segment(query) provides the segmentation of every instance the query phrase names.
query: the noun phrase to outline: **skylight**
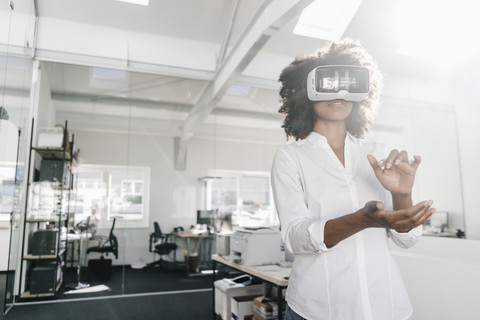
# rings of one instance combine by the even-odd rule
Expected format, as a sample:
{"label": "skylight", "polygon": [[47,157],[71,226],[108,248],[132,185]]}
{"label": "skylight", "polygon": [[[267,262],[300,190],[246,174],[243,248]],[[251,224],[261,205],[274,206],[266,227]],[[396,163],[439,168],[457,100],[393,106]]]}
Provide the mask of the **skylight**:
{"label": "skylight", "polygon": [[129,3],[139,5],[148,6],[149,4],[149,0],[117,0],[117,1]]}
{"label": "skylight", "polygon": [[294,29],[294,33],[299,35],[333,41],[338,41],[342,36],[363,0],[339,0],[335,1],[329,0],[316,0],[304,9]]}

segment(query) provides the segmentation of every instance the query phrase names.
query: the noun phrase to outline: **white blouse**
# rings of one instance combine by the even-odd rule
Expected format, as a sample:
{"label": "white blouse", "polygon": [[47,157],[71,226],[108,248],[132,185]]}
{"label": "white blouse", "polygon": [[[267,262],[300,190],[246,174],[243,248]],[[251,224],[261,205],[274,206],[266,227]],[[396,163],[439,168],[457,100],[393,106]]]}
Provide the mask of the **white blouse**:
{"label": "white blouse", "polygon": [[367,154],[372,154],[378,159],[385,159],[387,154],[385,147],[381,144],[355,138],[348,134],[345,140],[345,168],[340,162],[328,144],[326,138],[318,133],[313,132],[305,139],[288,144],[277,151],[273,163],[271,177],[274,197],[281,224],[282,238],[288,250],[296,255],[287,290],[286,299],[290,307],[301,316],[308,319],[357,320],[362,319],[366,320],[407,319],[412,315],[412,308],[398,269],[390,253],[387,242],[389,237],[400,247],[407,248],[415,244],[422,231],[421,226],[404,233],[378,228],[365,229],[329,248],[324,243],[324,227],[327,220],[357,211],[369,201],[373,200],[382,201],[388,210],[392,209],[391,194],[381,186],[368,161]]}

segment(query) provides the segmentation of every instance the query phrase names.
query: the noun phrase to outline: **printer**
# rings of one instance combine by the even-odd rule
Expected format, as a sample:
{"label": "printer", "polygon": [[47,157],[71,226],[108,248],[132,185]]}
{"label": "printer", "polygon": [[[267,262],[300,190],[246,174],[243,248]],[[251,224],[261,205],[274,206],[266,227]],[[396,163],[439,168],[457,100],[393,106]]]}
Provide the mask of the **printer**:
{"label": "printer", "polygon": [[278,264],[284,262],[285,258],[285,254],[282,250],[281,237],[280,231],[271,228],[263,227],[237,227],[234,232],[230,237],[230,259],[238,263],[246,265],[259,265]]}
{"label": "printer", "polygon": [[214,303],[215,307],[215,313],[225,320],[233,319],[231,309],[231,301],[233,297],[250,296],[260,296],[265,295],[266,289],[265,284],[255,280],[249,275],[242,275],[232,279],[221,279],[214,282],[214,294],[215,299]]}

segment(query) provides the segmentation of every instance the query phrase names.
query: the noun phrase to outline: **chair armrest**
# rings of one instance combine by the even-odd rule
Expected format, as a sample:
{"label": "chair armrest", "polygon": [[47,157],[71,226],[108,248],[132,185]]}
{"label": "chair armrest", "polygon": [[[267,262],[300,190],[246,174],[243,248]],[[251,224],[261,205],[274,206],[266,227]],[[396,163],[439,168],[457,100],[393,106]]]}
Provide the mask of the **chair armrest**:
{"label": "chair armrest", "polygon": [[98,242],[98,247],[102,247],[108,242],[109,238],[109,237],[102,235],[97,235],[92,237],[88,240],[93,240]]}
{"label": "chair armrest", "polygon": [[163,234],[165,237],[165,244],[167,241],[168,243],[170,238],[174,239],[173,238],[173,234],[171,233],[167,233],[169,234]]}

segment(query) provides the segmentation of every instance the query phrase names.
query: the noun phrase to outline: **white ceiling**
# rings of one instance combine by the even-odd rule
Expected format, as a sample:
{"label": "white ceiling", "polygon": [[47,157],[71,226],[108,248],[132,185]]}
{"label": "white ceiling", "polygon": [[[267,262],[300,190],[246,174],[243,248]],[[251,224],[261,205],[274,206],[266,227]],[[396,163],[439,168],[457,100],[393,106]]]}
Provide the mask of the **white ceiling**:
{"label": "white ceiling", "polygon": [[[98,77],[94,68],[87,65],[74,65],[69,63],[45,62],[52,93],[52,99],[59,119],[71,119],[73,127],[80,129],[106,128],[103,122],[106,117],[122,117],[136,115],[139,119],[163,121],[171,125],[162,126],[173,135],[182,135],[181,128],[192,114],[192,110],[202,101],[205,91],[216,72],[199,64],[198,70],[205,71],[208,76],[204,79],[169,75],[157,71],[152,73],[136,72],[117,73],[118,79],[109,79]],[[165,36],[173,38],[199,41],[221,47],[227,40],[231,46],[241,39],[242,34],[263,4],[283,0],[241,0],[237,1],[213,0],[151,0],[148,8],[112,0],[89,0],[75,1],[53,0],[36,0],[40,31],[42,27],[42,18],[48,18]],[[247,127],[275,131],[275,141],[283,135],[279,129],[282,117],[277,114],[278,105],[277,78],[282,68],[296,56],[313,51],[328,41],[293,35],[293,29],[298,18],[298,14],[286,21],[272,35],[246,68],[247,72],[237,78],[233,87],[216,101],[212,102],[216,106],[199,122],[240,128]],[[429,64],[424,61],[397,55],[396,51],[400,43],[394,25],[396,4],[402,0],[364,0],[343,35],[360,41],[374,56],[385,74],[405,75],[417,78],[427,77],[431,70]],[[193,51],[177,53],[191,55],[192,59],[201,54]],[[155,125],[144,125],[150,129]],[[260,136],[269,137],[268,133]],[[142,126],[139,121],[139,131]]]}

